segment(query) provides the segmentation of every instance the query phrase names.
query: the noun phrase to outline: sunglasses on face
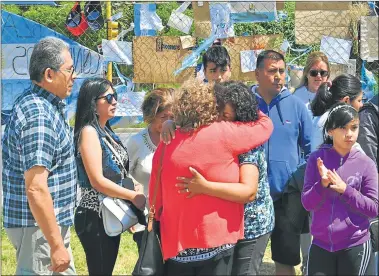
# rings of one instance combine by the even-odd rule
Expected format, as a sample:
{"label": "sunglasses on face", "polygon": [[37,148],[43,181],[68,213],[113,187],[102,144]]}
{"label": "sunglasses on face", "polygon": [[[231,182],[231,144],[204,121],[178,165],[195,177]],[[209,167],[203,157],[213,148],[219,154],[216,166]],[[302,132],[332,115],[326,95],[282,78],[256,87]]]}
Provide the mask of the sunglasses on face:
{"label": "sunglasses on face", "polygon": [[108,103],[108,104],[112,104],[114,98],[116,102],[117,100],[117,93],[115,92],[112,94],[107,94],[106,96],[98,97],[97,96],[96,100],[105,98]]}
{"label": "sunglasses on face", "polygon": [[311,75],[309,76],[316,77],[319,73],[321,77],[325,77],[328,76],[328,71],[322,70],[318,71],[320,70],[310,70],[309,74]]}

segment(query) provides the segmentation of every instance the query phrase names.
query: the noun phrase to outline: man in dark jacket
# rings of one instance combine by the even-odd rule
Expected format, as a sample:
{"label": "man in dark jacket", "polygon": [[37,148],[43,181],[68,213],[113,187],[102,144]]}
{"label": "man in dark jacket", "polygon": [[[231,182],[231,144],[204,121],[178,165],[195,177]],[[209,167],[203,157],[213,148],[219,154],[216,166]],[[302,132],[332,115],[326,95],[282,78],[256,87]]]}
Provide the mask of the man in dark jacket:
{"label": "man in dark jacket", "polygon": [[[378,96],[379,95],[375,95],[369,102],[364,104],[359,113],[360,121],[360,127],[358,139],[358,143],[359,143],[366,154],[368,156],[376,163],[379,174],[378,159],[378,153],[379,119]],[[370,229],[372,236],[376,236],[376,242],[378,239],[378,218],[374,219],[376,220],[371,221],[371,225]],[[376,275],[378,275],[378,246],[377,242],[374,246],[376,253],[376,265],[377,271]]]}
{"label": "man in dark jacket", "polygon": [[378,137],[379,129],[378,125],[379,121],[378,108],[378,95],[375,95],[369,102],[364,104],[364,105],[361,109],[359,114],[360,118],[360,127],[358,139],[358,143],[359,143],[366,154],[368,156],[375,162],[378,168]]}

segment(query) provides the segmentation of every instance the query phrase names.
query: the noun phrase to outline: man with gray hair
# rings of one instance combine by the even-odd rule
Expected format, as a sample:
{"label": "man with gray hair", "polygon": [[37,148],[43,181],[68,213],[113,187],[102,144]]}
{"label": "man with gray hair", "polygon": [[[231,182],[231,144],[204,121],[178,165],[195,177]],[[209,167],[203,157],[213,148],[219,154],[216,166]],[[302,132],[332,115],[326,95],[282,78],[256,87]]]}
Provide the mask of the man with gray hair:
{"label": "man with gray hair", "polygon": [[20,275],[41,274],[46,275],[53,274],[76,275],[70,244],[70,231],[69,226],[73,224],[76,195],[76,168],[72,133],[64,115],[64,106],[63,99],[70,95],[74,81],[76,76],[68,44],[56,37],[46,37],[35,44],[30,60],[29,72],[32,83],[29,89],[15,101],[9,121],[5,129],[3,140],[3,170],[2,174],[4,227],[9,238],[16,249],[17,267],[15,274]]}

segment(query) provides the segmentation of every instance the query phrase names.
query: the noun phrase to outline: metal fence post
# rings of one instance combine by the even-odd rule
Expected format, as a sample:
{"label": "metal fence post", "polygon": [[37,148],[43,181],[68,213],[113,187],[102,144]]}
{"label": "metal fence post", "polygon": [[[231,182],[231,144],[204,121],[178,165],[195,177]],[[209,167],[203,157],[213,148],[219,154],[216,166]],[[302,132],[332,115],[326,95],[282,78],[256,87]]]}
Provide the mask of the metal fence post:
{"label": "metal fence post", "polygon": [[[106,11],[107,25],[108,30],[110,28],[109,23],[111,19],[111,2],[112,1],[108,0],[106,2]],[[107,79],[112,82],[112,64],[110,61],[107,66]],[[109,31],[107,31],[107,39],[112,39],[109,36]]]}

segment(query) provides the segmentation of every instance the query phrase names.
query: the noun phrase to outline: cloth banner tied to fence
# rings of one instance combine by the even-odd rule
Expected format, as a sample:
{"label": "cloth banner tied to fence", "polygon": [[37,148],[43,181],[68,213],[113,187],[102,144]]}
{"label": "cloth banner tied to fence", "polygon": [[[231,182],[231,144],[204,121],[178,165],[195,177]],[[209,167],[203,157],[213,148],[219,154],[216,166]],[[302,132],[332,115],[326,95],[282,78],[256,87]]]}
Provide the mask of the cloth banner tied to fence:
{"label": "cloth banner tied to fence", "polygon": [[[75,80],[71,95],[66,99],[67,107],[66,114],[68,120],[72,120],[75,114],[77,98],[81,84],[87,78],[103,76],[103,56],[85,47],[61,34],[54,31],[42,25],[17,15],[5,11],[1,11],[2,19],[2,54],[1,58],[2,66],[1,78],[2,86],[2,124],[5,124],[15,101],[31,83],[28,69],[31,53],[36,42],[47,36],[52,36],[60,38],[70,45],[70,50],[74,63],[74,67],[78,76]],[[120,100],[119,110],[117,114],[117,118],[112,121],[113,125],[122,126],[135,122],[137,117],[140,122],[142,114],[140,107],[143,100],[144,93],[136,93],[136,95],[125,93],[125,95],[121,95]]]}
{"label": "cloth banner tied to fence", "polygon": [[2,124],[6,123],[7,115],[12,108],[15,100],[30,86],[31,82],[29,78],[28,66],[33,48],[36,42],[45,37],[50,36],[58,37],[66,42],[70,45],[70,50],[74,63],[75,70],[78,76],[74,83],[71,95],[66,99],[67,107],[67,115],[69,120],[74,115],[76,107],[76,101],[81,83],[86,78],[99,76],[103,76],[103,59],[101,55],[58,33],[42,25],[17,15],[2,10],[1,15],[3,20],[1,28],[2,32],[1,41],[2,53],[1,57],[2,67],[1,77],[2,87]]}

